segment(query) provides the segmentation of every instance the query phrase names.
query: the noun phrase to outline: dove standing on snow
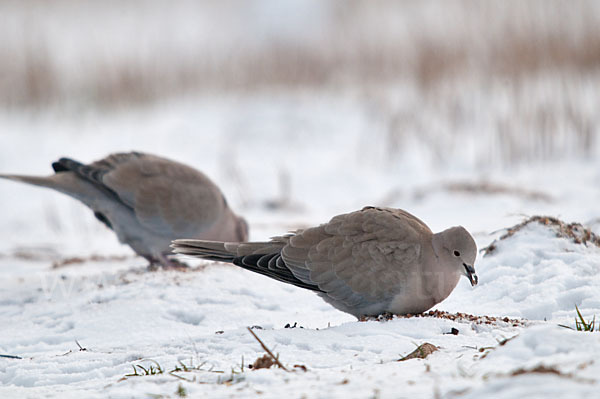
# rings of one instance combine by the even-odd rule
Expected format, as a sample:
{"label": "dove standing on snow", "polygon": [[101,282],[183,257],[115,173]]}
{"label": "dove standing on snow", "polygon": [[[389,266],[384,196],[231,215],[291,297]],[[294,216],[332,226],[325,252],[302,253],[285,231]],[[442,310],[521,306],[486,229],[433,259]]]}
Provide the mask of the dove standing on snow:
{"label": "dove standing on snow", "polygon": [[403,210],[373,207],[366,207],[359,211],[337,216],[327,223],[319,226],[297,231],[287,235],[273,238],[268,242],[232,243],[203,241],[190,239],[177,239],[173,243],[174,252],[211,260],[233,263],[248,270],[291,284],[314,291],[334,307],[357,317],[381,314],[385,312],[396,314],[412,314],[424,312],[448,297],[457,284],[461,276],[466,276],[474,287],[478,282],[473,265],[476,257],[477,249],[472,236],[462,227],[453,227],[435,234],[420,220]]}
{"label": "dove standing on snow", "polygon": [[204,174],[186,165],[153,155],[133,152],[113,154],[88,166],[64,157],[52,164],[55,174],[45,177],[10,175],[0,175],[3,178],[54,189],[77,199],[92,209],[96,218],[114,231],[120,242],[127,244],[139,255],[145,258],[152,264],[160,263],[164,266],[175,266],[173,262],[165,256],[171,252],[169,246],[172,240],[182,237],[227,241],[246,241],[248,234],[248,227],[244,219],[235,215],[228,205],[219,188]]}

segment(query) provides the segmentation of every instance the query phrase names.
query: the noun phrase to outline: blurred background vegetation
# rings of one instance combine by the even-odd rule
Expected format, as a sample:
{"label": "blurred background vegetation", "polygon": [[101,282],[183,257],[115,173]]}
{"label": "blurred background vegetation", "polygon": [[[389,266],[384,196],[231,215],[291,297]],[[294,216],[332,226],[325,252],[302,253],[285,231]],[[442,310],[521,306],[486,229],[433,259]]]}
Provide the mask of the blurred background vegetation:
{"label": "blurred background vegetation", "polygon": [[[476,146],[474,162],[507,162],[596,155],[600,113],[600,2],[592,0],[421,1],[365,0],[245,0],[166,1],[158,0],[5,0],[0,3],[0,107],[7,113],[51,108],[75,111],[123,109],[194,96],[242,96],[297,92],[319,96],[323,93],[360,101],[369,114],[373,125],[384,131],[385,145],[391,152],[416,140],[431,147],[434,159],[445,160],[448,147]],[[468,145],[459,138],[471,137]]]}

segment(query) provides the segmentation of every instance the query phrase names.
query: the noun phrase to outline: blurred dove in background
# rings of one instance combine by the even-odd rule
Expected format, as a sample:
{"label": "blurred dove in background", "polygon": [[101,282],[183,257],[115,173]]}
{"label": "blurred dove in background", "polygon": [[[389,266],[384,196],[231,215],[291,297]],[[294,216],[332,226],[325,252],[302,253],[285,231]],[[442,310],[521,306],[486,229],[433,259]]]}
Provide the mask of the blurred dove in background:
{"label": "blurred dove in background", "polygon": [[334,307],[357,317],[377,315],[387,312],[395,314],[412,314],[424,312],[448,297],[457,284],[461,276],[466,276],[473,287],[478,281],[473,267],[477,252],[476,244],[467,230],[462,227],[453,227],[435,234],[420,220],[403,210],[387,208],[366,207],[359,211],[336,216],[325,224],[273,238],[268,242],[233,243],[203,241],[190,239],[180,239],[173,242],[174,252],[204,259],[233,263],[246,269],[291,284],[314,291]]}
{"label": "blurred dove in background", "polygon": [[177,162],[153,155],[136,152],[112,154],[101,160],[85,165],[68,158],[62,158],[52,164],[55,174],[45,177],[0,174],[2,178],[54,189],[77,199],[92,209],[96,218],[114,231],[120,242],[127,244],[139,255],[147,259],[151,265],[160,264],[164,267],[180,265],[175,261],[167,258],[172,240],[183,237],[194,237],[199,239],[229,241],[246,241],[248,236],[248,226],[245,220],[237,215],[230,209],[222,192],[207,176],[193,168]]}

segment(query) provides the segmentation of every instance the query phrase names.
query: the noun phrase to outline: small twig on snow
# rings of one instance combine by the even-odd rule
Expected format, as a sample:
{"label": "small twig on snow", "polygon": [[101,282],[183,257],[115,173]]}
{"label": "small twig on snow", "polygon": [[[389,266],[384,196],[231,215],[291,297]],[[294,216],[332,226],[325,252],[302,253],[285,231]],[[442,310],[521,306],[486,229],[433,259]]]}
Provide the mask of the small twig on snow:
{"label": "small twig on snow", "polygon": [[267,347],[261,340],[252,330],[251,328],[247,327],[248,330],[259,343],[261,346],[273,360],[277,366],[286,371],[289,371],[279,360]]}

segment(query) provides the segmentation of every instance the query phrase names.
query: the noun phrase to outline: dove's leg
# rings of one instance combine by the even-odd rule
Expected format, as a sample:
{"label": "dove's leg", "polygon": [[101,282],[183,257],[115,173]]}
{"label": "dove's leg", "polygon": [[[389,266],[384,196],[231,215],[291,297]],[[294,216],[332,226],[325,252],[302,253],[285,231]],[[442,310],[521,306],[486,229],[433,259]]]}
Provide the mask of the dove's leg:
{"label": "dove's leg", "polygon": [[158,262],[155,261],[154,263],[159,265],[165,270],[170,270],[168,269],[175,270],[184,270],[188,269],[188,265],[176,259],[170,258],[165,254],[162,254],[158,255]]}

